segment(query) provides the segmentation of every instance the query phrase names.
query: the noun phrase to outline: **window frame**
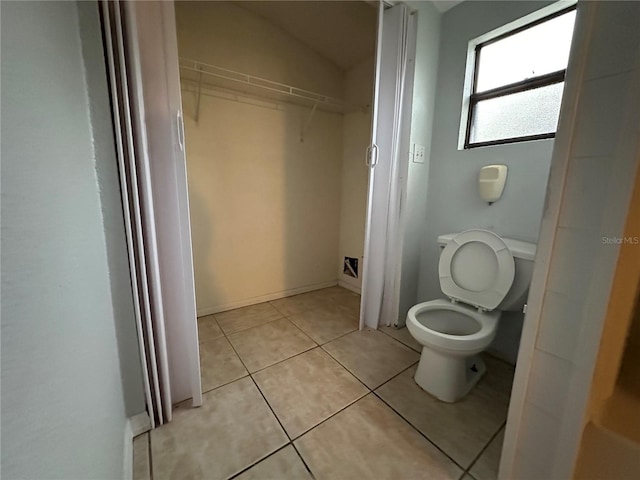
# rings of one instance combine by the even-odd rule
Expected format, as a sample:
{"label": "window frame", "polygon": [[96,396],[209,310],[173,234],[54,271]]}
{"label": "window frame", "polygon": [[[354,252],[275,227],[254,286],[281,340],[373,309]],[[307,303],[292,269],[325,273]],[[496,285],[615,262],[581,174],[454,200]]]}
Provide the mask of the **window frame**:
{"label": "window frame", "polygon": [[521,26],[478,44],[474,48],[474,63],[471,90],[468,100],[467,120],[463,148],[467,149],[544,139],[555,138],[556,132],[514,137],[480,142],[470,142],[471,129],[475,107],[481,100],[486,100],[543,87],[563,82],[566,75],[566,68],[561,70],[523,80],[478,93],[476,93],[481,49],[486,46],[504,39],[568,13],[576,9],[578,5],[574,4],[565,8],[561,9]]}

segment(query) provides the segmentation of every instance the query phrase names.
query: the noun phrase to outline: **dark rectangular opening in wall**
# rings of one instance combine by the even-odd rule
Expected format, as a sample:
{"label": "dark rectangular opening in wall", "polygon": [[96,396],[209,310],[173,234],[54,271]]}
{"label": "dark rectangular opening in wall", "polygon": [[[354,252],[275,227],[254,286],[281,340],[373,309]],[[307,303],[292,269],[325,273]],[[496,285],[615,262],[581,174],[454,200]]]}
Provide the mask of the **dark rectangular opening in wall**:
{"label": "dark rectangular opening in wall", "polygon": [[351,257],[344,257],[344,263],[343,274],[356,278],[358,278],[358,259]]}

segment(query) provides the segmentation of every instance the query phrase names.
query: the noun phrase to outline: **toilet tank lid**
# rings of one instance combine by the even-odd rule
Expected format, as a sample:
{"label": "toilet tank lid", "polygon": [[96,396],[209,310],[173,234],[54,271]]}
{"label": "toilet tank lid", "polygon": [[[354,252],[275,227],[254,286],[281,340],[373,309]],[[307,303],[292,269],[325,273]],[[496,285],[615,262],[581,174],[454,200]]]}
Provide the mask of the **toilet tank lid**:
{"label": "toilet tank lid", "polygon": [[[534,260],[536,252],[536,244],[502,237],[502,239],[509,249],[513,257],[528,260]],[[438,236],[438,243],[444,246],[458,233],[452,233],[450,234],[445,234]]]}

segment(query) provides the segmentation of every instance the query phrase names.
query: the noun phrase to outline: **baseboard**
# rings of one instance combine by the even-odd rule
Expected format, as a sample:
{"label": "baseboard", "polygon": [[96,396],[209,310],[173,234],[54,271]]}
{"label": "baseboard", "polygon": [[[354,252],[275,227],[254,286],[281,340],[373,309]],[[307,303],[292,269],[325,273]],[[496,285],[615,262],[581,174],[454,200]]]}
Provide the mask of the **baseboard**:
{"label": "baseboard", "polygon": [[143,413],[127,418],[125,423],[124,434],[123,457],[123,480],[133,480],[133,439],[137,436],[143,434],[151,429],[151,423],[147,412],[143,412]]}
{"label": "baseboard", "polygon": [[151,430],[151,422],[148,413],[146,411],[131,417],[128,420],[130,423],[133,435],[135,437]]}
{"label": "baseboard", "polygon": [[338,281],[338,285],[355,293],[360,294],[361,294],[361,286],[350,283],[348,280],[340,279]]}
{"label": "baseboard", "polygon": [[216,306],[205,307],[197,310],[197,316],[199,317],[213,314],[235,309],[279,299],[294,295],[305,293],[315,290],[332,287],[338,284],[338,280],[332,280],[334,281],[325,282],[287,290],[247,299]]}
{"label": "baseboard", "polygon": [[123,480],[133,480],[133,432],[130,419],[126,419],[124,431],[123,458]]}

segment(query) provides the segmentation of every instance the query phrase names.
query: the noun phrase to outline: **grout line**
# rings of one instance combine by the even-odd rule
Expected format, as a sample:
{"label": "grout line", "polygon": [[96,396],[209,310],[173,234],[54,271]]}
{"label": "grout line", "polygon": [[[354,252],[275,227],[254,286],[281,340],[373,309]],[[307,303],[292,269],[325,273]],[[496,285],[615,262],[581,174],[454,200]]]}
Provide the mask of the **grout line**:
{"label": "grout line", "polygon": [[[269,301],[263,303],[269,303],[282,317],[259,325],[228,334],[221,328],[214,313],[214,320],[222,332],[222,336],[217,338],[226,338],[232,349],[240,361],[271,412],[284,432],[288,440],[286,444],[245,468],[230,478],[235,478],[264,460],[291,445],[309,473],[314,478],[314,474],[295,445],[293,440],[298,440],[332,418],[364,398],[372,394],[382,402],[430,444],[462,470],[461,479],[466,475],[471,476],[470,470],[505,426],[505,420],[466,469],[416,427],[375,391],[416,365],[418,361],[414,362],[373,389],[366,385],[357,375],[344,365],[328,351],[323,347],[357,330],[352,330],[321,344],[315,340],[300,327],[288,318],[290,317],[315,310],[312,308],[287,316]],[[311,351],[318,347],[343,368],[365,387],[367,391],[364,395],[360,396],[304,432],[292,439],[286,430],[253,376],[257,373]],[[296,354],[251,373],[229,339],[229,336],[285,318],[307,337],[314,341],[314,346]],[[409,345],[381,330],[382,334],[414,352],[419,353]],[[245,375],[203,393],[207,393],[247,377]],[[151,474],[153,479],[153,472],[151,454],[151,435],[149,435],[149,453]],[[496,359],[508,365],[503,359]]]}
{"label": "grout line", "polygon": [[[237,333],[266,324],[271,322],[252,327],[227,335],[220,326],[214,314],[214,320],[220,329],[223,335],[240,361],[271,412],[287,437],[288,442],[273,452],[248,466],[230,478],[235,478],[264,460],[291,445],[307,470],[314,479],[315,476],[299,451],[270,404],[264,393],[254,378],[253,375],[273,366],[301,355],[314,349],[319,348],[327,354],[339,365],[343,368],[365,387],[366,391],[363,395],[355,399],[323,420],[296,437],[296,440],[307,434],[364,398],[370,394],[372,394],[390,408],[397,415],[401,418],[430,443],[433,445],[455,464],[463,470],[463,476],[468,472],[463,468],[400,414],[374,391],[361,380],[355,374],[332,355],[323,346],[352,333],[358,329],[347,332],[323,344],[318,343],[296,324],[290,320],[287,320],[297,328],[297,329],[314,342],[314,346],[299,353],[251,373],[228,337]],[[379,388],[392,380],[414,366],[419,361],[416,361],[387,380],[375,388]],[[415,350],[394,337],[383,332],[380,332],[413,351]],[[247,377],[244,376],[202,393],[206,393]],[[284,317],[282,318],[289,319],[283,313],[274,306],[270,305]],[[149,450],[151,450],[151,444],[149,441]],[[304,310],[309,311],[314,309]],[[281,320],[277,319],[272,321]],[[494,439],[492,438],[489,443]]]}
{"label": "grout line", "polygon": [[[413,351],[417,353],[421,354],[421,351],[417,350],[412,346],[406,343],[391,335],[385,331],[379,328],[378,327],[378,331],[388,336],[388,337],[393,339],[402,345],[409,348]],[[392,326],[388,328],[398,328]],[[405,328],[407,327],[403,327],[401,328]]]}
{"label": "grout line", "polygon": [[[316,346],[274,364],[257,371],[249,374],[263,396],[269,407],[275,415],[266,397],[262,392],[253,377],[253,375],[273,366],[299,356],[312,350],[318,348],[324,352],[339,365],[343,368],[354,378],[365,387],[367,391],[365,394],[357,398],[318,423],[291,440],[291,444],[293,445],[293,440],[297,440],[331,418],[371,393],[371,389],[365,384],[361,380],[323,348],[321,344]],[[349,332],[343,335],[347,335],[354,332]],[[288,432],[287,435],[289,437]]]}
{"label": "grout line", "polygon": [[[317,345],[300,352],[290,357],[278,361],[253,372],[250,372],[247,368],[244,362],[228,340],[227,340],[235,354],[245,369],[246,373],[239,377],[202,392],[203,395],[207,394],[241,379],[252,376],[277,365],[293,359],[318,348],[320,349],[336,362],[364,386],[366,387],[369,392],[374,391],[368,386],[346,367],[321,346],[332,342],[333,340],[322,345]],[[380,385],[373,388],[377,389],[381,387],[409,369],[416,365],[419,361],[416,361],[387,380]],[[175,408],[178,405],[193,399],[188,398],[171,407]],[[349,332],[341,336],[345,336],[354,332]],[[218,337],[219,339],[224,337]]]}
{"label": "grout line", "polygon": [[222,327],[221,327],[218,322],[218,325],[224,336],[228,337],[234,335],[244,332],[245,332],[254,328],[258,328],[269,324],[277,321],[284,320],[287,318],[283,316],[282,317],[276,318],[265,322],[260,324],[249,327],[227,334]]}
{"label": "grout line", "polygon": [[239,377],[219,385],[215,387],[208,390],[202,392],[202,396],[203,395],[207,394],[213,391],[228,385],[238,380],[245,378],[251,374],[247,371],[246,374],[243,375]]}
{"label": "grout line", "polygon": [[334,417],[348,408],[352,406],[373,392],[369,390],[364,394],[338,410],[332,414],[304,432],[293,439],[291,443],[300,439],[304,436],[310,433],[318,427],[323,424],[330,420]]}
{"label": "grout line", "polygon": [[252,372],[247,370],[249,373],[249,375],[253,375],[263,371],[276,365],[278,365],[282,363],[292,359],[309,352],[310,351],[316,348],[319,348],[319,345],[315,345],[302,351],[291,356],[278,361],[272,364],[263,367],[257,370]]}
{"label": "grout line", "polygon": [[490,438],[481,450],[476,456],[473,460],[470,465],[465,472],[470,475],[470,471],[480,458],[485,452],[488,448],[491,443],[500,433],[504,429],[506,425],[506,419],[497,430]]}
{"label": "grout line", "polygon": [[[304,351],[263,368],[255,372],[250,372],[249,374],[258,389],[274,415],[282,427],[286,434],[290,438],[290,442],[293,446],[293,441],[298,439],[318,426],[331,418],[371,393],[371,389],[336,359],[320,345],[316,344],[317,345]],[[273,410],[268,400],[253,377],[254,375],[275,365],[279,364],[308,352],[317,348],[321,349],[324,352],[366,388],[367,392],[363,395],[357,398],[312,427],[306,430],[293,439],[289,435],[281,424],[279,419]],[[234,347],[234,351],[239,358],[239,355]],[[341,336],[343,336],[354,332],[352,331]]]}
{"label": "grout line", "polygon": [[309,428],[294,438],[292,439],[292,443],[313,430],[320,425],[324,423],[341,412],[345,410],[356,403],[363,398],[373,392],[369,390],[363,394],[359,396],[330,415],[326,418],[320,421],[320,422]]}
{"label": "grout line", "polygon": [[[307,349],[292,356],[278,361],[274,363],[259,369],[253,372],[249,371],[248,369],[242,360],[243,365],[249,374],[252,375],[262,371],[273,366],[283,362],[296,357],[316,348],[321,347],[338,339],[355,332],[359,330],[356,327],[355,329],[345,333],[322,344],[319,343],[292,321],[287,317],[283,317],[286,319],[292,324],[315,344],[314,346]],[[229,344],[232,344],[231,340],[229,340],[229,337],[241,332],[242,332],[265,325],[277,320],[273,320],[272,321],[236,332],[230,334],[226,334],[220,326],[221,333],[222,331],[222,336],[218,337],[215,339],[200,343],[208,343],[206,342],[217,340],[221,338],[226,338]],[[233,345],[231,345],[236,354],[240,359],[240,356]],[[322,349],[327,353],[326,350]],[[283,319],[276,319],[281,320]]]}
{"label": "grout line", "polygon": [[328,351],[324,348],[323,348],[325,344],[319,346],[324,351],[340,365],[348,371],[352,375],[362,383],[365,387],[371,391],[379,388],[414,366],[419,362],[419,359],[412,363],[407,367],[403,369],[399,372],[395,374],[381,384],[372,388],[365,384],[358,376],[342,363]]}
{"label": "grout line", "polygon": [[[275,309],[278,313],[282,315],[286,318],[292,315],[285,315],[285,313],[279,309],[278,308],[277,306],[273,305],[272,301],[268,301],[269,305],[271,305],[271,307]],[[282,297],[285,298],[291,298],[289,297]]]}
{"label": "grout line", "polygon": [[[332,359],[339,365],[343,368],[356,380],[364,386],[367,391],[362,395],[356,398],[341,408],[310,428],[304,431],[295,437],[290,439],[293,445],[293,441],[298,439],[307,433],[314,429],[319,425],[323,423],[355,403],[359,400],[363,398],[370,393],[371,393],[371,389],[363,383],[363,382],[350,372],[341,364],[325,351],[328,355]],[[319,348],[323,351],[320,346],[318,346],[306,351],[296,355],[297,356],[302,355],[302,354],[314,349]],[[250,373],[250,375],[254,382],[262,394],[262,392],[256,381]],[[263,393],[263,397],[268,404],[271,409],[271,407],[268,400]],[[277,363],[281,363],[295,357],[291,357]],[[269,368],[274,365],[269,366],[264,368]]]}
{"label": "grout line", "polygon": [[317,346],[321,345],[300,327],[294,322],[288,319],[290,318],[286,317],[285,319],[290,323],[297,329],[306,337],[310,339],[316,346]]}
{"label": "grout line", "polygon": [[[258,384],[251,374],[249,374],[249,377],[255,386],[274,417],[280,426],[288,440],[286,444],[275,452],[273,452],[269,455],[247,467],[244,471],[254,466],[261,461],[267,458],[288,445],[292,445],[294,449],[298,455],[301,459],[306,469],[311,473],[311,470],[293,444],[290,436],[284,427],[282,423],[278,417],[264,394],[260,388]],[[249,371],[244,363],[235,349],[232,344],[232,348],[240,360],[247,371]],[[315,477],[312,473],[312,477],[316,478]]]}
{"label": "grout line", "polygon": [[319,342],[319,346],[321,346],[326,345],[352,333],[359,331],[358,325],[358,321],[357,317],[354,318],[356,325],[354,329],[340,335],[325,342],[321,344]]}
{"label": "grout line", "polygon": [[312,478],[313,479],[315,480],[315,476],[301,454],[298,449],[292,440],[291,445],[302,462],[308,472]]}
{"label": "grout line", "polygon": [[[262,458],[248,466],[243,470],[239,472],[231,478],[235,478],[242,473],[256,465],[270,456],[276,453],[288,445],[294,446],[289,435],[271,406],[264,394],[255,380],[251,374],[249,374],[249,377],[257,389],[264,401],[267,406],[278,423],[285,435],[288,440],[288,442],[277,450]],[[243,365],[245,369],[249,372],[249,370],[234,347],[229,340],[231,347]],[[309,468],[305,462],[305,466],[308,470]]]}
{"label": "grout line", "polygon": [[[316,345],[304,351],[263,368],[254,372],[250,372],[246,365],[222,328],[220,328],[224,336],[228,341],[240,361],[249,374],[249,376],[261,395],[270,410],[287,437],[289,441],[284,445],[275,451],[255,462],[236,474],[230,478],[235,478],[241,474],[267,458],[283,449],[288,445],[292,446],[308,471],[314,479],[315,477],[313,473],[300,453],[293,442],[307,434],[364,398],[370,394],[372,394],[386,405],[415,431],[462,470],[462,478],[476,461],[472,462],[468,469],[464,468],[397,411],[372,389],[368,386],[349,369],[344,365],[323,347],[328,344],[358,330],[353,330],[322,344],[317,342],[293,322],[289,320],[292,324],[306,336],[310,338]],[[357,398],[293,439],[289,435],[267,399],[264,393],[260,388],[253,376],[253,375],[273,366],[301,355],[316,348],[320,348],[349,373],[366,388],[367,392],[363,395]],[[416,365],[418,360],[388,379],[378,386],[373,388],[378,389],[395,378]],[[388,334],[381,332],[401,345],[415,352],[413,348]],[[503,424],[485,446],[480,454],[482,453],[504,425]],[[282,316],[283,314],[276,307],[272,305]],[[234,383],[237,379],[225,384]],[[289,319],[285,315],[284,319]],[[255,327],[249,327],[247,330]]]}
{"label": "grout line", "polygon": [[370,391],[368,392],[372,392],[372,389],[361,380],[357,375],[344,365],[328,351],[321,346],[320,347],[320,348],[342,367],[355,378],[363,385]]}
{"label": "grout line", "polygon": [[410,365],[399,372],[378,386],[371,390],[374,391],[380,388],[393,380],[419,363],[419,359]]}
{"label": "grout line", "polygon": [[276,454],[284,449],[292,443],[289,442],[275,450],[267,455],[252,463],[246,467],[226,479],[231,480],[236,478],[252,468],[258,464]]}
{"label": "grout line", "polygon": [[446,452],[436,444],[425,434],[418,429],[408,420],[388,403],[378,394],[374,391],[371,393],[374,395],[386,405],[398,416],[403,420],[415,431],[424,438],[439,451],[455,464],[458,467],[463,470],[463,475],[467,470],[455,460]]}
{"label": "grout line", "polygon": [[[267,405],[269,409],[275,418],[285,434],[289,441],[288,443],[291,443],[291,438],[284,427],[266,398],[264,394],[255,380],[251,374],[249,374],[249,377],[258,390],[258,391]],[[248,369],[233,346],[234,351],[247,371],[249,371]]]}
{"label": "grout line", "polygon": [[[243,472],[251,468],[261,461],[267,458],[288,445],[292,446],[303,463],[305,467],[315,480],[315,476],[293,442],[291,438],[273,409],[265,395],[254,378],[253,375],[273,366],[301,355],[310,351],[316,348],[320,348],[332,358],[366,388],[367,392],[363,395],[357,398],[339,410],[335,412],[328,417],[296,437],[296,439],[300,438],[331,418],[344,410],[371,393],[371,389],[367,386],[327,352],[316,341],[309,337],[316,345],[304,351],[275,363],[255,372],[250,372],[246,365],[229,339],[222,329],[221,330],[246,370],[249,372],[249,376],[260,393],[265,402],[289,440],[287,444],[276,451],[249,466],[231,478],[234,478]],[[293,322],[288,320],[306,336],[308,336],[304,331]],[[341,337],[354,332],[358,329],[342,334]],[[338,337],[324,344],[340,338]]]}

